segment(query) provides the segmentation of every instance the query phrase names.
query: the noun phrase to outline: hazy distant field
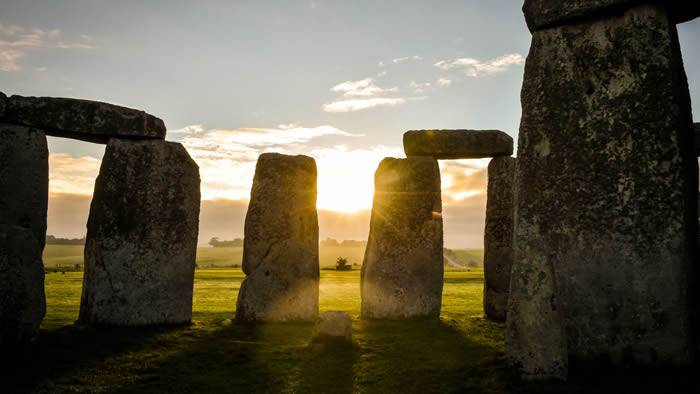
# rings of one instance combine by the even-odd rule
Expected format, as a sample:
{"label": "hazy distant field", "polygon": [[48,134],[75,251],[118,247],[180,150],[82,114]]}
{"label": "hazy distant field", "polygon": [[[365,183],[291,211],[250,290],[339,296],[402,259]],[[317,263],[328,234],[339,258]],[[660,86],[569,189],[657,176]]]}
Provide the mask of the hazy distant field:
{"label": "hazy distant field", "polygon": [[[242,247],[222,247],[216,248],[204,247],[197,250],[197,263],[200,268],[211,267],[229,267],[241,264],[242,254]],[[83,245],[47,245],[44,252],[44,265],[49,268],[62,267],[73,267],[77,264],[82,265],[83,259]],[[361,264],[364,254],[364,247],[320,247],[320,262],[322,266],[333,266],[338,257],[344,257],[352,264]],[[470,262],[474,262],[481,267],[483,258],[483,250],[475,249],[453,249],[452,251],[456,260],[466,266]]]}

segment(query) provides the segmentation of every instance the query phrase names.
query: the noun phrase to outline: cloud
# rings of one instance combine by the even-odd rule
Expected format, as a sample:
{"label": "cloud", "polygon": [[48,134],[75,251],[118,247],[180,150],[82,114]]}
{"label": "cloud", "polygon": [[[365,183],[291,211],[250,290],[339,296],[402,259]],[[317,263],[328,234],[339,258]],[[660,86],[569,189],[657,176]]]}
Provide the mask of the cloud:
{"label": "cloud", "polygon": [[323,106],[323,110],[326,112],[338,113],[345,112],[352,112],[376,107],[383,106],[394,106],[404,104],[407,100],[403,98],[370,98],[368,99],[359,99],[335,101]]}
{"label": "cloud", "polygon": [[172,135],[182,143],[199,166],[202,180],[202,194],[204,199],[248,199],[256,162],[259,155],[266,152],[274,152],[290,154],[300,154],[308,151],[306,144],[315,139],[328,136],[345,137],[357,137],[361,135],[349,133],[332,126],[326,125],[308,128],[292,124],[269,128],[211,129],[206,129],[201,125],[192,125],[181,129],[168,131],[168,135]]}
{"label": "cloud", "polygon": [[442,60],[434,64],[434,66],[446,71],[456,69],[461,69],[468,77],[478,77],[486,75],[490,75],[507,71],[511,67],[525,64],[525,56],[518,54],[507,54],[497,58],[484,61],[472,58],[461,58],[449,61]]}
{"label": "cloud", "polygon": [[411,81],[409,85],[413,90],[414,88],[414,93],[423,93],[427,88],[431,87],[431,82],[417,83],[415,81]]}
{"label": "cloud", "polygon": [[420,56],[416,55],[413,56],[409,56],[397,58],[393,59],[392,62],[396,64],[411,60],[414,61],[419,61],[424,59]]}
{"label": "cloud", "polygon": [[86,195],[92,195],[94,188],[94,184],[98,174],[101,162],[99,159],[89,156],[81,156],[77,157],[64,153],[52,153],[49,157],[49,193],[64,193]]}
{"label": "cloud", "polygon": [[20,71],[22,67],[21,61],[27,52],[41,48],[78,49],[93,49],[94,47],[91,43],[92,39],[86,35],[82,35],[80,41],[70,42],[61,39],[62,35],[62,31],[57,29],[49,30],[44,30],[35,28],[30,29],[15,25],[6,25],[0,24],[0,71],[9,72]]}
{"label": "cloud", "polygon": [[335,86],[330,90],[341,93],[346,97],[370,97],[387,93],[394,93],[399,90],[396,88],[390,88],[386,89],[380,87],[375,84],[375,80],[371,78],[367,78],[357,81],[346,81]]}
{"label": "cloud", "polygon": [[438,86],[443,87],[448,87],[452,84],[452,80],[445,78],[439,78],[436,83],[437,83]]}

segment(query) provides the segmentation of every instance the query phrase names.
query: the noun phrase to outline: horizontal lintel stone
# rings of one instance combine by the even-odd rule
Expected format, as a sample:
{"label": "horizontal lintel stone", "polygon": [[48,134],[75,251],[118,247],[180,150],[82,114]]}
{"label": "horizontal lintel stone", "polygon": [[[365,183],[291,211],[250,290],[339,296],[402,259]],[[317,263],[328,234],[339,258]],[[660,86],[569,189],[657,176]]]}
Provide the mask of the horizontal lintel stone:
{"label": "horizontal lintel stone", "polygon": [[513,152],[513,139],[503,131],[495,130],[416,130],[406,132],[403,137],[404,150],[407,156],[428,156],[437,159],[471,159],[504,156],[510,156]]}

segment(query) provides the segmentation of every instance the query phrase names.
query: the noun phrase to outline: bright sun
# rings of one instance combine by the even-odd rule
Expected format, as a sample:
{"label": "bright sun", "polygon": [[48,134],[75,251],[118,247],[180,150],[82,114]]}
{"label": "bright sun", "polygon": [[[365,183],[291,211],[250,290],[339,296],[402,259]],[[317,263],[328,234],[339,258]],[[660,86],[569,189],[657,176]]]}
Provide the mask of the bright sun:
{"label": "bright sun", "polygon": [[339,212],[350,213],[371,209],[374,189],[374,174],[381,159],[385,157],[395,155],[394,151],[389,149],[353,150],[348,150],[343,147],[314,151],[317,162],[318,174],[318,187],[317,208]]}

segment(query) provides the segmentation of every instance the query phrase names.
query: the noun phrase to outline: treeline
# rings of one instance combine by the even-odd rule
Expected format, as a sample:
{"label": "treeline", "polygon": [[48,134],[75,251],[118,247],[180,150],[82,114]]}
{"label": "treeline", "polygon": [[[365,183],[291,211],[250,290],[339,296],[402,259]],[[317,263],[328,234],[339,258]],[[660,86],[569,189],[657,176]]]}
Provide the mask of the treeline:
{"label": "treeline", "polygon": [[85,245],[85,237],[69,239],[70,238],[58,238],[52,235],[46,235],[46,244],[49,245]]}
{"label": "treeline", "polygon": [[237,238],[233,240],[225,240],[221,241],[216,237],[212,237],[208,243],[210,245],[213,247],[242,247],[243,245],[243,239],[239,238]]}
{"label": "treeline", "polygon": [[[365,247],[367,243],[366,241],[356,240],[344,240],[340,242],[337,240],[331,238],[327,238],[327,239],[320,241],[320,247]],[[221,240],[217,237],[214,237],[209,240],[208,244],[213,247],[243,247],[243,239],[239,238],[231,240]]]}

